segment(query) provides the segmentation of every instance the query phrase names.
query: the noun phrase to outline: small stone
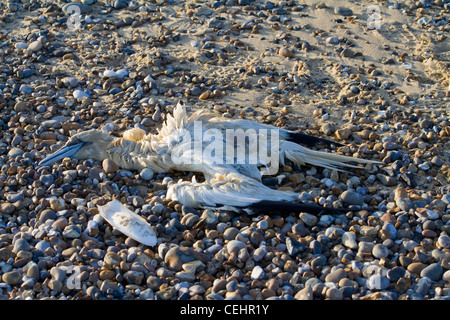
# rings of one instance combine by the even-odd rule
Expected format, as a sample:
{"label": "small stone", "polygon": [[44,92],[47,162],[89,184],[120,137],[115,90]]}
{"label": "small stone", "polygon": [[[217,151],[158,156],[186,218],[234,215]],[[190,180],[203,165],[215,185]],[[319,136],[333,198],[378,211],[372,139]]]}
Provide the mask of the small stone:
{"label": "small stone", "polygon": [[112,160],[110,159],[104,159],[102,163],[102,167],[106,174],[107,173],[114,173],[118,171],[119,169],[118,165]]}
{"label": "small stone", "polygon": [[50,275],[51,275],[53,280],[59,281],[63,282],[66,276],[66,272],[62,269],[58,267],[52,267],[50,270]]}
{"label": "small stone", "polygon": [[141,178],[144,180],[148,181],[152,180],[154,175],[154,171],[150,168],[144,168],[140,173]]}
{"label": "small stone", "polygon": [[162,281],[159,277],[153,276],[150,275],[147,279],[146,282],[148,288],[154,291],[158,291],[163,282]]}
{"label": "small stone", "polygon": [[19,112],[27,110],[28,106],[27,102],[23,101],[18,101],[14,106],[14,110],[17,112]]}
{"label": "small stone", "polygon": [[344,245],[345,246],[350,249],[357,249],[358,247],[358,245],[356,241],[356,234],[352,232],[345,232],[342,236],[342,242]]}
{"label": "small stone", "polygon": [[351,58],[355,55],[354,51],[348,48],[347,48],[340,52],[341,56],[349,58]]}
{"label": "small stone", "polygon": [[50,202],[50,208],[55,211],[55,212],[60,211],[65,209],[65,203],[64,199],[60,199],[61,198],[57,199],[50,199],[49,204]]}
{"label": "small stone", "polygon": [[292,52],[293,51],[291,51],[287,48],[285,47],[283,47],[279,49],[278,54],[285,57],[292,57],[294,56]]}
{"label": "small stone", "polygon": [[339,44],[340,40],[339,42],[339,38],[335,37],[327,37],[329,38],[325,38],[327,39],[325,40],[327,44],[332,44],[334,45]]}
{"label": "small stone", "polygon": [[333,288],[329,288],[326,292],[326,298],[330,300],[342,300],[343,298],[343,293],[338,288],[332,287]]}
{"label": "small stone", "polygon": [[442,247],[446,249],[450,248],[450,236],[443,234],[445,235],[440,235],[438,239],[438,244]]}
{"label": "small stone", "polygon": [[194,249],[191,247],[187,247],[177,246],[168,250],[164,257],[164,261],[167,265],[167,267],[175,271],[181,271],[183,264],[197,260]]}
{"label": "small stone", "polygon": [[433,281],[439,281],[441,278],[443,273],[443,269],[441,263],[439,262],[437,263],[433,263],[426,267],[420,272],[420,276],[422,277],[426,277],[432,280]]}
{"label": "small stone", "polygon": [[334,13],[337,15],[347,16],[351,16],[353,13],[354,12],[350,9],[345,7],[339,6],[334,9]]}
{"label": "small stone", "polygon": [[408,195],[406,189],[404,187],[400,186],[401,187],[396,188],[394,192],[394,200],[396,201],[400,199],[404,199],[408,197]]}
{"label": "small stone", "polygon": [[54,180],[54,179],[53,175],[49,174],[42,174],[39,179],[45,187],[48,187],[53,184]]}
{"label": "small stone", "polygon": [[123,276],[124,280],[129,284],[131,284],[140,285],[142,282],[144,278],[144,273],[139,271],[131,270],[128,271],[123,274]]}
{"label": "small stone", "polygon": [[7,193],[5,194],[6,200],[12,203],[23,200],[24,196],[22,193],[18,192],[10,192],[12,193]]}
{"label": "small stone", "polygon": [[211,92],[210,91],[207,91],[203,92],[201,95],[200,93],[199,99],[201,100],[205,100],[209,98],[211,94]]}
{"label": "small stone", "polygon": [[29,49],[34,52],[39,51],[42,47],[43,46],[41,42],[36,40],[29,44],[28,49]]}
{"label": "small stone", "polygon": [[294,239],[289,237],[289,238],[286,239],[286,249],[287,249],[289,254],[292,255],[297,255],[297,254],[302,252],[306,249],[306,245],[305,245]]}
{"label": "small stone", "polygon": [[330,136],[334,133],[336,129],[334,125],[330,123],[326,123],[321,126],[321,130],[325,135]]}
{"label": "small stone", "polygon": [[198,260],[196,260],[189,262],[185,263],[182,265],[182,269],[187,272],[192,272],[194,275],[198,268],[204,268],[205,266],[206,265],[202,262]]}
{"label": "small stone", "polygon": [[372,251],[372,255],[378,259],[387,257],[389,254],[389,249],[385,246],[382,244],[377,244],[373,247]]}
{"label": "small stone", "polygon": [[391,281],[395,282],[399,280],[400,278],[404,277],[406,270],[402,267],[396,266],[388,271],[386,277]]}
{"label": "small stone", "polygon": [[397,184],[397,182],[395,178],[382,174],[377,174],[376,176],[377,178],[383,185],[388,186],[393,186]]}
{"label": "small stone", "polygon": [[398,207],[402,210],[407,212],[414,207],[412,200],[404,198],[399,198],[401,199],[397,199],[396,202],[397,207]]}
{"label": "small stone", "polygon": [[367,285],[369,289],[374,290],[384,290],[388,288],[390,283],[389,279],[384,276],[375,274],[377,275],[372,275],[368,280]]}
{"label": "small stone", "polygon": [[229,253],[236,253],[236,255],[239,251],[240,250],[247,247],[247,246],[244,242],[237,240],[232,240],[227,243],[226,247]]}
{"label": "small stone", "polygon": [[345,190],[341,195],[341,197],[342,201],[348,204],[355,205],[362,205],[364,201],[364,197],[359,193],[352,190]]}
{"label": "small stone", "polygon": [[14,246],[12,252],[16,253],[16,254],[20,251],[29,251],[30,247],[30,245],[27,240],[22,238],[19,238],[15,241]]}
{"label": "small stone", "polygon": [[91,9],[89,5],[81,3],[76,3],[72,2],[66,4],[61,8],[64,13],[67,14],[73,14],[75,11],[74,6],[78,7],[80,15],[81,14],[85,14],[91,12],[92,9]]}
{"label": "small stone", "polygon": [[27,276],[36,280],[39,280],[40,278],[40,274],[38,265],[36,263],[32,263],[28,268],[26,274]]}
{"label": "small stone", "polygon": [[79,226],[75,225],[70,225],[66,226],[62,234],[63,236],[71,239],[78,238],[81,236],[81,230]]}
{"label": "small stone", "polygon": [[299,216],[300,218],[307,226],[312,227],[316,225],[318,221],[318,220],[317,216],[305,212],[301,212]]}
{"label": "small stone", "polygon": [[115,0],[113,6],[116,9],[123,9],[127,7],[128,6],[127,1],[121,0]]}
{"label": "small stone", "polygon": [[22,280],[22,276],[20,272],[15,270],[4,273],[2,276],[2,281],[9,285],[15,285],[21,282]]}
{"label": "small stone", "polygon": [[261,280],[265,277],[265,273],[262,267],[257,265],[253,268],[250,279],[251,278],[253,280]]}
{"label": "small stone", "polygon": [[325,277],[325,281],[328,282],[332,282],[337,283],[342,279],[347,277],[347,272],[342,268],[337,268],[337,269],[331,272]]}
{"label": "small stone", "polygon": [[42,240],[38,242],[35,246],[36,249],[41,251],[43,252],[49,248],[51,247],[50,243],[49,243],[46,241]]}
{"label": "small stone", "polygon": [[346,128],[344,129],[340,129],[335,132],[336,135],[339,140],[345,140],[349,138],[352,133],[352,131],[350,129]]}
{"label": "small stone", "polygon": [[46,209],[41,212],[39,216],[39,222],[43,223],[49,219],[55,220],[56,218],[56,212],[54,210]]}
{"label": "small stone", "polygon": [[117,266],[119,265],[122,260],[120,257],[116,252],[111,251],[106,253],[103,259],[104,263],[112,267]]}
{"label": "small stone", "polygon": [[439,213],[433,210],[425,208],[418,208],[415,210],[415,214],[420,218],[426,218],[431,220],[435,220],[439,218]]}
{"label": "small stone", "polygon": [[409,264],[407,268],[407,270],[415,274],[420,275],[424,268],[425,270],[426,266],[426,265],[420,262],[414,262],[410,264]]}
{"label": "small stone", "polygon": [[312,286],[308,286],[303,289],[297,292],[297,293],[294,297],[295,299],[300,300],[313,300],[313,291],[311,287]]}

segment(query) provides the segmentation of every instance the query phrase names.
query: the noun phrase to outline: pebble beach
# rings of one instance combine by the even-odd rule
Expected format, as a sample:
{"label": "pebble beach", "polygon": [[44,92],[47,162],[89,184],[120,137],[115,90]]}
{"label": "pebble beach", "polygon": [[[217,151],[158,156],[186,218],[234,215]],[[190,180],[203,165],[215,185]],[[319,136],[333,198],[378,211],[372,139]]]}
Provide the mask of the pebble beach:
{"label": "pebble beach", "polygon": [[[0,299],[7,300],[450,300],[450,4],[448,0],[365,1],[153,0],[97,0],[69,1],[1,0],[0,9]],[[74,133],[100,127],[119,137],[126,129],[137,127],[154,134],[180,100],[191,112],[205,108],[222,117],[247,119],[335,141],[345,145],[329,152],[380,161],[382,165],[373,165],[341,172],[307,165],[299,168],[287,162],[275,176],[263,177],[263,183],[271,188],[299,192],[299,200],[337,208],[361,208],[344,214],[276,213],[240,214],[223,210],[191,208],[165,198],[168,180],[191,179],[194,172],[154,173],[150,168],[139,172],[121,169],[111,160],[100,161],[67,159],[51,165],[37,166],[43,158],[62,147]],[[147,221],[158,236],[157,246],[148,247],[122,234],[101,217],[97,208],[116,198]],[[74,12],[81,13],[72,21]]]}

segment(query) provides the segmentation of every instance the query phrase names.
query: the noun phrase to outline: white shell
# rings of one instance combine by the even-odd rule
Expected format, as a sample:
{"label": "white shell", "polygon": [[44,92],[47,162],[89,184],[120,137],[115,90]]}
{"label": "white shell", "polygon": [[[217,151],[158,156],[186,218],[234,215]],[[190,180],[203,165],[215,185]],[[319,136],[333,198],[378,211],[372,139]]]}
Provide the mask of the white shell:
{"label": "white shell", "polygon": [[118,200],[114,200],[103,206],[98,206],[101,216],[115,228],[124,234],[137,241],[148,246],[155,246],[157,242],[157,237],[150,225],[141,217],[125,207]]}

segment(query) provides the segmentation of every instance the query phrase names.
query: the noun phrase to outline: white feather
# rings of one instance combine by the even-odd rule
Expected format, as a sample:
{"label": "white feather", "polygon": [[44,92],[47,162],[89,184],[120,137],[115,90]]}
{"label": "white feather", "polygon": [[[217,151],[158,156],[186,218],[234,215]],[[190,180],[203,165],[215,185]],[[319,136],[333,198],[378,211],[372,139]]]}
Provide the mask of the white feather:
{"label": "white feather", "polygon": [[115,228],[124,234],[141,243],[150,246],[155,246],[157,242],[157,237],[150,225],[141,217],[124,206],[116,199],[103,206],[98,206],[99,212],[103,218],[111,224]]}

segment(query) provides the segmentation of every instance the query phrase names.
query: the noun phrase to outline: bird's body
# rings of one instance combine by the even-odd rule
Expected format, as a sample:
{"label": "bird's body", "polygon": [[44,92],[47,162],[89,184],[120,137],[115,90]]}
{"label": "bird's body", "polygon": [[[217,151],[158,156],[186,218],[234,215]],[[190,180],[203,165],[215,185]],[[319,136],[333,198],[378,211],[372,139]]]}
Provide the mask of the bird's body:
{"label": "bird's body", "polygon": [[338,170],[344,167],[356,167],[353,163],[368,164],[377,161],[348,157],[327,152],[315,151],[298,144],[303,143],[310,146],[320,143],[333,144],[333,142],[247,120],[231,120],[217,117],[204,111],[198,111],[188,117],[183,106],[179,103],[174,109],[173,116],[167,115],[166,121],[157,134],[147,134],[141,129],[134,128],[124,132],[122,138],[116,138],[99,130],[90,130],[74,135],[63,148],[42,161],[41,165],[49,164],[67,156],[83,159],[90,158],[97,160],[112,159],[121,168],[140,171],[145,168],[151,168],[154,172],[161,173],[171,170],[195,172],[202,173],[205,178],[204,182],[180,180],[169,185],[166,197],[192,207],[211,207],[244,208],[268,200],[273,202],[297,200],[298,196],[295,192],[274,190],[261,183],[261,175],[266,174],[275,174],[278,170],[278,163],[283,164],[286,159],[298,165],[310,164]]}

